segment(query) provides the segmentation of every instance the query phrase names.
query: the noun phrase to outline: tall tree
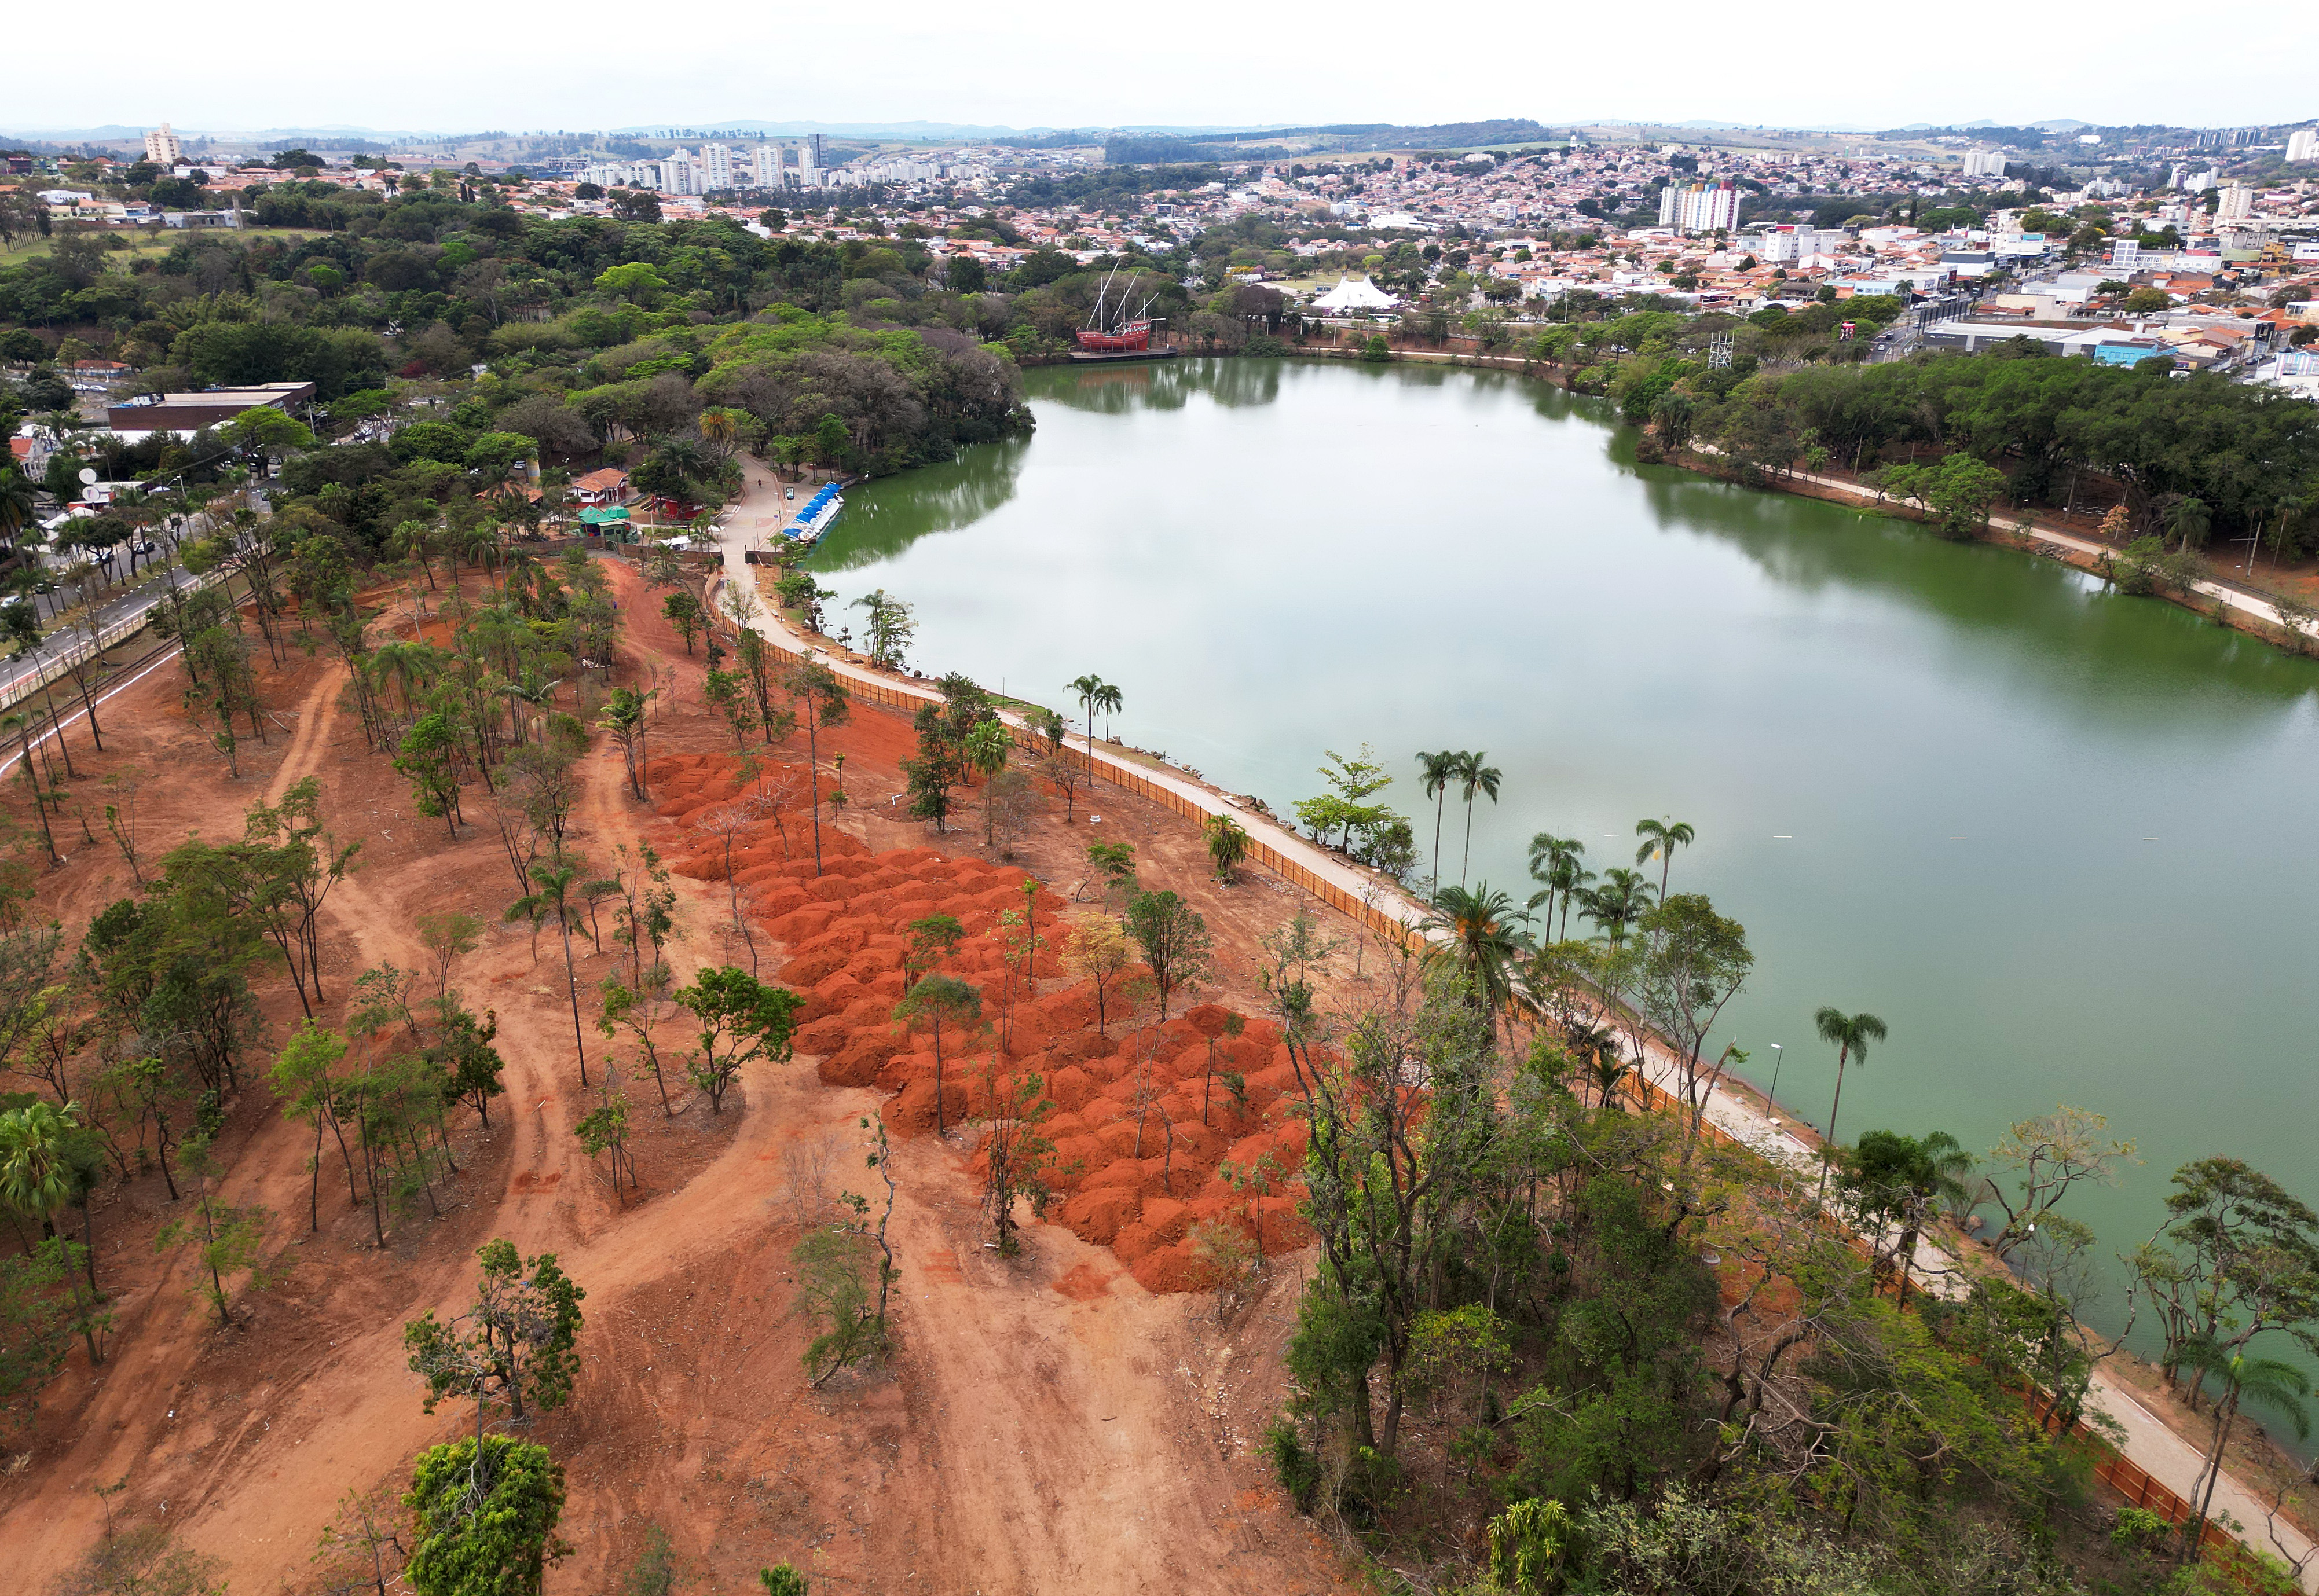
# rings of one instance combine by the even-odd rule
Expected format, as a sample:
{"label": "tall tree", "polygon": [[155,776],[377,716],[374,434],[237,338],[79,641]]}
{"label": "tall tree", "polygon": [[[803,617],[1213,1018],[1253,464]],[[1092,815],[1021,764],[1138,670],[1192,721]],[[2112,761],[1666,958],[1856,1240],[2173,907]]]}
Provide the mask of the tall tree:
{"label": "tall tree", "polygon": [[1502,771],[1486,763],[1487,753],[1477,751],[1459,753],[1456,774],[1466,811],[1465,849],[1461,863],[1461,887],[1465,882],[1470,861],[1470,845],[1474,803],[1476,796],[1486,796],[1494,805],[1498,799]]}
{"label": "tall tree", "polygon": [[582,873],[577,865],[555,866],[537,861],[529,870],[535,891],[510,905],[503,915],[505,922],[528,921],[535,927],[552,917],[559,931],[567,978],[567,993],[574,1028],[575,1050],[583,1089],[588,1084],[587,1067],[577,994],[576,967],[571,942],[572,919],[582,909],[573,890]]}
{"label": "tall tree", "polygon": [[845,724],[850,717],[848,690],[835,673],[809,652],[786,674],[783,682],[808,732],[811,789],[811,808],[817,878],[823,871],[817,741],[819,730]]}
{"label": "tall tree", "polygon": [[1433,849],[1433,879],[1439,885],[1439,849],[1447,792],[1457,779],[1463,755],[1456,751],[1446,751],[1420,753],[1415,756],[1420,767],[1423,795],[1435,798],[1437,805],[1437,821]]}
{"label": "tall tree", "polygon": [[1006,770],[1012,745],[1012,735],[1003,721],[994,718],[977,725],[964,738],[963,751],[968,765],[983,777],[985,786],[986,847],[995,848],[995,812],[998,776]]}
{"label": "tall tree", "polygon": [[1203,917],[1172,891],[1140,893],[1128,906],[1125,928],[1143,951],[1157,992],[1160,1021],[1166,1022],[1171,993],[1196,983],[1208,976],[1213,961],[1213,942]]}
{"label": "tall tree", "polygon": [[1677,847],[1690,845],[1695,839],[1695,829],[1686,822],[1673,822],[1661,818],[1638,821],[1635,834],[1645,840],[1637,851],[1635,863],[1641,867],[1656,855],[1662,864],[1662,879],[1659,885],[1659,897],[1665,900],[1673,852]]}
{"label": "tall tree", "polygon": [[1068,689],[1081,701],[1086,741],[1088,780],[1091,789],[1096,782],[1094,755],[1095,710],[1099,699],[1114,691],[1096,675],[1087,672],[1068,683]]}
{"label": "tall tree", "polygon": [[934,1053],[934,1092],[938,1135],[946,1134],[947,1123],[944,1070],[943,1033],[945,1025],[961,1030],[979,1024],[982,1018],[981,989],[952,976],[928,973],[918,979],[892,1011],[895,1020],[908,1028],[924,1022],[931,1032]]}
{"label": "tall tree", "polygon": [[1856,1057],[1864,1066],[1870,1044],[1886,1040],[1889,1029],[1878,1015],[1863,1012],[1849,1015],[1832,1006],[1823,1006],[1816,1012],[1814,1023],[1818,1037],[1839,1050],[1838,1069],[1827,1132],[1823,1146],[1823,1169],[1818,1191],[1824,1199],[1833,1152],[1837,1146],[1836,1121],[1846,1064]]}

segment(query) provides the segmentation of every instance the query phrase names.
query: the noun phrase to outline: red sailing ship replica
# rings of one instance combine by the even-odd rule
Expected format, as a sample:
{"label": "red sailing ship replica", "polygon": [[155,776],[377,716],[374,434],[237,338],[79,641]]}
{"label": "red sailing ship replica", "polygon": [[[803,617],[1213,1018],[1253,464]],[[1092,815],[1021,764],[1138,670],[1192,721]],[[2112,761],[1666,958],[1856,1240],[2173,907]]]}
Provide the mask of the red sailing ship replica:
{"label": "red sailing ship replica", "polygon": [[1105,278],[1086,328],[1076,333],[1078,347],[1072,355],[1074,360],[1093,361],[1170,357],[1178,352],[1170,347],[1150,347],[1152,323],[1148,312],[1158,293],[1149,296],[1141,306],[1132,309],[1132,290],[1141,271],[1133,274],[1115,301],[1108,293],[1116,268]]}

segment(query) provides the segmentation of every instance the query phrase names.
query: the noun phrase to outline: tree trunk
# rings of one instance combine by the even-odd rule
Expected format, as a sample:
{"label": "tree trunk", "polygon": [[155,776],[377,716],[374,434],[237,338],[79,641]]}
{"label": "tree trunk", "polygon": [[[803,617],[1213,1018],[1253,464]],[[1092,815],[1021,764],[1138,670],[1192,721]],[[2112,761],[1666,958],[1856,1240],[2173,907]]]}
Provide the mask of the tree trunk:
{"label": "tree trunk", "polygon": [[558,917],[567,970],[567,986],[575,1032],[575,1050],[579,1061],[582,1087],[588,1087],[582,1030],[576,993],[576,973],[572,956],[569,926],[565,915],[559,910]]}

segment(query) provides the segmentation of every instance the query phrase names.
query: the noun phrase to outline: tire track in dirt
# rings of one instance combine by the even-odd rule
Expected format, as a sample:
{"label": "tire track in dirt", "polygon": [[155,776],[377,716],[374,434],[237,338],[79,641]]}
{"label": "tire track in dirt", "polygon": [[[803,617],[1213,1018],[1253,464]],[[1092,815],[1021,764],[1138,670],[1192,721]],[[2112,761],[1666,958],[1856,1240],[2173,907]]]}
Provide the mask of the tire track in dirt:
{"label": "tire track in dirt", "polygon": [[347,678],[344,666],[335,666],[327,671],[300,704],[298,726],[264,799],[268,806],[278,805],[288,788],[307,775],[313,774],[338,719],[340,690]]}

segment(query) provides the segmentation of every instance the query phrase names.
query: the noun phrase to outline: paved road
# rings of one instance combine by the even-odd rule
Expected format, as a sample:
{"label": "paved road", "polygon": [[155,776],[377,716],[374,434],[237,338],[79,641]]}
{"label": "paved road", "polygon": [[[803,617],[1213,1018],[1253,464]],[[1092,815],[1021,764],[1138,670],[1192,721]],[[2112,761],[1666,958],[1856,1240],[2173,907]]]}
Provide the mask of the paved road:
{"label": "paved road", "polygon": [[[1096,745],[1094,757],[1173,791],[1205,814],[1226,813],[1268,845],[1358,899],[1368,897],[1385,913],[1414,928],[1426,916],[1422,905],[1394,890],[1378,900],[1376,879],[1179,771],[1127,761]],[[2126,1431],[2125,1455],[2161,1483],[2189,1500],[2203,1471],[2203,1450],[2173,1433],[2109,1379],[2097,1373],[2089,1404],[2117,1420]],[[1780,1165],[1817,1178],[1820,1156],[1783,1125],[1732,1091],[1719,1087],[1709,1096],[1705,1113],[1710,1123]],[[772,518],[744,500],[738,504],[722,537],[725,577],[748,582],[745,549],[765,545]],[[2226,1474],[2219,1483],[2215,1506],[2242,1522],[2252,1543],[2268,1550],[2264,1512],[2251,1493]],[[873,670],[841,653],[823,649],[822,659],[843,679],[878,685],[939,702],[939,690]],[[1928,1240],[1918,1243],[1921,1278],[1954,1294],[1965,1289],[1956,1260]],[[2302,1588],[2319,1596],[2319,1557],[2310,1539],[2281,1522],[2278,1537],[2290,1558],[2305,1563]],[[1661,1089],[1681,1096],[1680,1066],[1674,1054],[1653,1041],[1642,1069]],[[797,653],[818,646],[795,632],[767,605],[754,621],[756,629],[781,646]]]}
{"label": "paved road", "polygon": [[[170,566],[164,578],[143,578],[139,585],[99,601],[100,627],[108,628],[140,617],[166,600],[170,591],[197,586],[197,581],[178,566]],[[29,656],[0,662],[0,699],[8,695],[19,682],[59,654],[85,648],[88,636],[84,626],[51,635]],[[77,591],[67,588],[53,596],[68,609],[78,601]]]}

